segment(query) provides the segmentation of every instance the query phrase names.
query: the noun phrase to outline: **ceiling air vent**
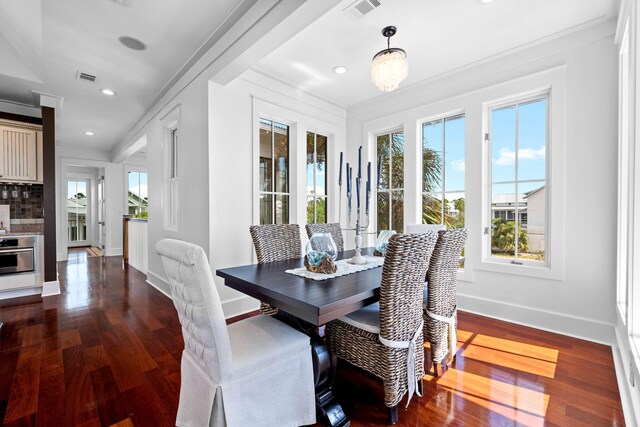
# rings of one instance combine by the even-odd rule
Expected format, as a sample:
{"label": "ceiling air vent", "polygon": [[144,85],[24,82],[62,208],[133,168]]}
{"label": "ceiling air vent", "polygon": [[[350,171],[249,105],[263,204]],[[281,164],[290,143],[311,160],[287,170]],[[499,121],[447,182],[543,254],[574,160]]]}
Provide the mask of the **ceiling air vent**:
{"label": "ceiling air vent", "polygon": [[95,83],[96,79],[96,76],[86,73],[78,71],[77,75],[77,79],[85,81],[91,83]]}
{"label": "ceiling air vent", "polygon": [[370,12],[374,9],[381,5],[378,0],[357,0],[349,5],[345,10],[353,19],[358,19]]}

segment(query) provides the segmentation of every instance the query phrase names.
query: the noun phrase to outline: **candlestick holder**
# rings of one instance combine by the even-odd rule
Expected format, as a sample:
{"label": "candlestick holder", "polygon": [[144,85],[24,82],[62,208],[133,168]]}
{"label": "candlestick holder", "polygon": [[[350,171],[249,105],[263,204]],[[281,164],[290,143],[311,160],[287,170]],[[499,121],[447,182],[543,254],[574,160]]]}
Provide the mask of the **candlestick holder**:
{"label": "candlestick holder", "polygon": [[[353,194],[352,177],[353,179],[351,168],[347,165],[347,190],[346,194],[347,200],[347,225],[344,229],[355,231],[355,255],[346,262],[356,265],[363,265],[369,262],[361,255],[362,239],[362,234],[369,228],[370,222],[370,214],[369,210],[371,193],[370,180],[371,182],[371,166],[369,162],[368,169],[368,176],[365,193],[365,225],[361,224],[362,217],[361,213],[360,200],[361,181],[360,172],[358,177],[356,177],[356,184],[355,189],[357,202],[355,224],[352,223],[352,200]],[[341,201],[342,193],[342,181],[340,178],[339,183],[339,198]],[[359,153],[359,171],[361,168],[361,147]],[[340,208],[339,217],[339,223],[342,223],[341,218],[342,213]]]}

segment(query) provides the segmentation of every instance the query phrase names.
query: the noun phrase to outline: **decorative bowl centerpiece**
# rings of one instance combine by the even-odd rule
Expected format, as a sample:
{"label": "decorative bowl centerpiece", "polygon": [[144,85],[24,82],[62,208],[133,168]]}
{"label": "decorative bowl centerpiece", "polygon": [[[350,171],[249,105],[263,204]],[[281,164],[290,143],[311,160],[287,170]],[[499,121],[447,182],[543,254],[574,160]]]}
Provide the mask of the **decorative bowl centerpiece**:
{"label": "decorative bowl centerpiece", "polygon": [[304,264],[307,270],[311,272],[326,274],[336,273],[337,267],[334,261],[337,257],[338,252],[337,247],[330,233],[314,233],[309,240],[306,246],[306,254],[304,260]]}
{"label": "decorative bowl centerpiece", "polygon": [[386,253],[389,240],[392,235],[396,234],[395,230],[381,230],[375,242],[375,247],[374,256],[384,256]]}

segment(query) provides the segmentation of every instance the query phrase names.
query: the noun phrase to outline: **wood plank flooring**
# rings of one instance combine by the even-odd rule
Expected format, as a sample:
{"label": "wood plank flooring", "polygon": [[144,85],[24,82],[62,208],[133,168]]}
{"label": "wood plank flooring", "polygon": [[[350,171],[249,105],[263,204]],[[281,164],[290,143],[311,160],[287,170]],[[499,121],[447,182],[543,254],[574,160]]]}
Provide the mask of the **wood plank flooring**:
{"label": "wood plank flooring", "polygon": [[[145,282],[145,276],[132,268],[123,268],[120,257],[87,257],[85,251],[58,265],[63,295],[43,299],[38,297],[0,301],[0,319],[5,323],[0,332],[0,419],[7,426],[172,426],[175,420],[180,384],[180,357],[183,345],[178,318],[170,300]],[[414,397],[406,411],[401,401],[400,426],[512,426],[541,426],[624,425],[611,351],[609,347],[469,314],[459,313],[458,356],[454,366],[439,379],[426,375],[423,397]],[[385,425],[387,412],[382,402],[382,387],[377,380],[344,363],[338,373],[337,393],[354,427]]]}

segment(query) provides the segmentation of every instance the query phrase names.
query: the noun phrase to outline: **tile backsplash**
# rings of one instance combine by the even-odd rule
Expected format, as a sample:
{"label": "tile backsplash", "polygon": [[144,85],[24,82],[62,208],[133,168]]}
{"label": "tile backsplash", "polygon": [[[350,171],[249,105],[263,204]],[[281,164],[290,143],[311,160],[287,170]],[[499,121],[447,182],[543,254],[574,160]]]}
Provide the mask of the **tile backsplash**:
{"label": "tile backsplash", "polygon": [[[15,187],[11,185],[6,185],[6,187],[9,192],[9,197],[6,199],[2,199],[1,195],[4,185],[0,183],[0,205],[10,205],[10,217],[13,224],[15,220],[22,220],[43,219],[43,185],[38,184],[28,185],[18,185],[18,198],[11,198],[11,190]],[[26,188],[29,192],[29,198],[23,198],[23,192]]]}

